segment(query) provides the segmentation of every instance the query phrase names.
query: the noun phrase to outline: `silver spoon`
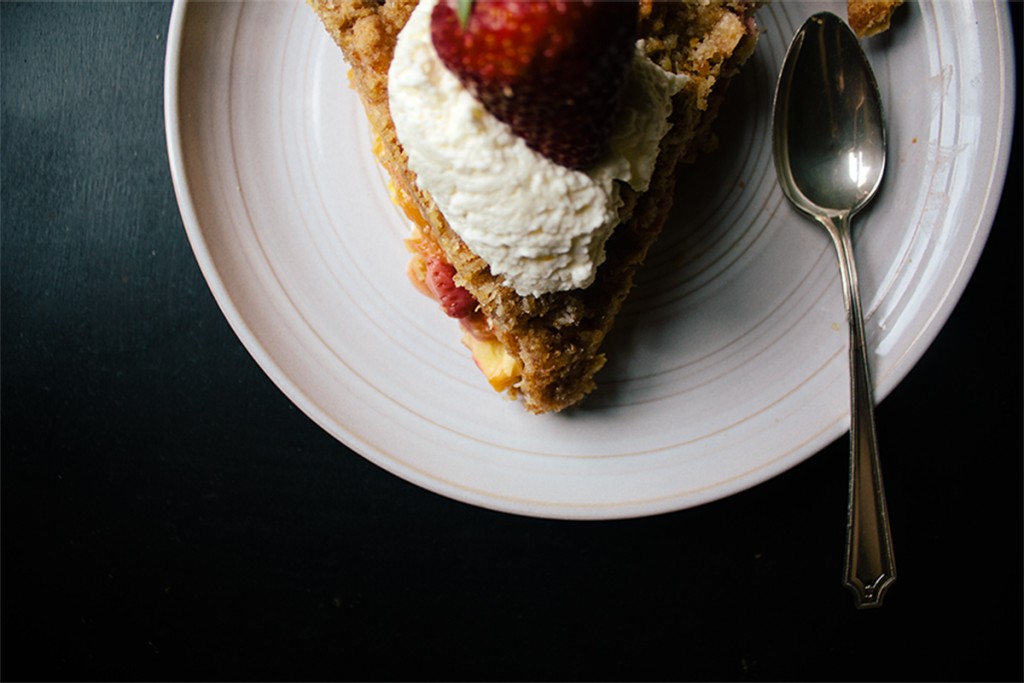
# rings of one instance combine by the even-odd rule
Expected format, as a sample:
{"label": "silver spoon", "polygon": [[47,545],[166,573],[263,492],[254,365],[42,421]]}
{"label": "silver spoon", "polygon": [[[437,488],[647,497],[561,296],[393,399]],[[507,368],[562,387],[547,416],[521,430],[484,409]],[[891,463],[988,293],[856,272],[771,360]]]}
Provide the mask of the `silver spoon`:
{"label": "silver spoon", "polygon": [[881,182],[886,158],[885,126],[879,93],[872,70],[852,30],[837,16],[823,11],[809,18],[793,39],[786,56],[775,95],[773,142],[775,164],[782,191],[796,207],[826,227],[837,252],[850,331],[851,447],[845,585],[854,592],[856,607],[880,607],[884,593],[896,578],[895,567],[875,431],[873,393],[850,230],[850,219],[873,198]]}

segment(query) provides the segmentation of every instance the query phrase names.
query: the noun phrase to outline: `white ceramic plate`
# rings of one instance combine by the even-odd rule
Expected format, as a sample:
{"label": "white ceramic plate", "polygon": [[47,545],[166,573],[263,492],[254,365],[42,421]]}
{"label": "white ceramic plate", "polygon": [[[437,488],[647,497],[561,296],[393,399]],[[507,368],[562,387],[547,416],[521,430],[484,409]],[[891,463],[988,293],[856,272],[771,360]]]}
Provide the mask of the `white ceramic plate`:
{"label": "white ceramic plate", "polygon": [[[304,2],[178,2],[172,12],[166,68],[165,111],[171,169],[187,233],[211,289],[238,336],[269,376],[308,416],[359,454],[417,485],[461,501],[507,512],[555,518],[600,519],[648,515],[706,503],[762,482],[807,458],[846,431],[848,422],[847,330],[833,253],[825,233],[788,206],[777,187],[770,151],[771,97],[788,41],[806,16],[825,8],[844,16],[845,4],[780,0],[759,12],[764,36],[719,121],[723,147],[681,183],[676,210],[608,344],[610,362],[599,376],[600,388],[576,411],[536,417],[491,391],[460,342],[458,326],[409,285],[405,274],[407,225],[391,203],[370,149],[369,132],[339,52]],[[985,241],[1003,184],[1013,113],[1013,49],[1007,8],[990,2],[908,3],[890,34],[865,42],[885,99],[890,127],[890,162],[882,192],[855,222],[855,243],[879,400],[903,378],[937,334],[966,284]]]}

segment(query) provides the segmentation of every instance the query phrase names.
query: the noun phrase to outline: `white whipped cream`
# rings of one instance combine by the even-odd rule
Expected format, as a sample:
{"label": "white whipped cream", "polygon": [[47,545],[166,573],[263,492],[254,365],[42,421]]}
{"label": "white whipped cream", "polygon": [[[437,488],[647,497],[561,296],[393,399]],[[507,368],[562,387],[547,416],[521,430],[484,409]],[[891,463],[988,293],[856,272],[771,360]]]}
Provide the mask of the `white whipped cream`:
{"label": "white whipped cream", "polygon": [[488,263],[494,276],[503,277],[521,296],[588,287],[593,281],[598,267],[605,259],[604,245],[618,222],[622,200],[615,180],[622,180],[638,191],[647,190],[662,139],[670,127],[671,97],[683,87],[687,77],[666,72],[637,51],[630,67],[627,88],[605,160],[585,172],[567,169],[533,150],[505,124],[489,113],[439,60],[430,36],[430,15],[436,0],[421,0],[399,37],[389,74],[389,96],[392,119],[420,188],[429,193],[452,227],[475,253]]}

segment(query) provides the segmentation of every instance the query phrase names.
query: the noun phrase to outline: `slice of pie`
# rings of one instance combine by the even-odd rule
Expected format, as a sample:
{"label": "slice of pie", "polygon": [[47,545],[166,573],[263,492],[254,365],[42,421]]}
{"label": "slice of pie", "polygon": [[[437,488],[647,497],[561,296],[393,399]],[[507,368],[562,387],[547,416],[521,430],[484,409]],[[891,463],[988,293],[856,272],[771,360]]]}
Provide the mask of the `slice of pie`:
{"label": "slice of pie", "polygon": [[898,7],[903,4],[903,0],[848,0],[847,5],[848,22],[856,35],[862,38],[877,35],[886,31],[890,28],[893,14]]}
{"label": "slice of pie", "polygon": [[[417,285],[463,326],[463,340],[494,389],[519,398],[531,413],[559,411],[575,404],[595,388],[595,375],[606,361],[600,347],[633,283],[634,274],[662,229],[672,203],[677,163],[690,161],[716,144],[710,128],[729,80],[754,51],[758,33],[752,1],[690,0],[594,3],[614,7],[619,16],[577,34],[591,37],[624,23],[630,30],[622,68],[608,68],[604,56],[583,52],[588,68],[568,78],[557,65],[535,69],[531,88],[508,82],[478,84],[468,71],[477,66],[484,80],[497,81],[492,66],[505,61],[475,53],[484,42],[504,44],[511,51],[525,28],[498,34],[498,38],[456,45],[439,33],[440,11],[458,14],[445,30],[455,33],[481,25],[492,3],[507,5],[515,0],[421,0],[422,6],[411,0],[308,0],[352,68],[349,80],[361,99],[373,131],[377,156],[390,175],[393,196],[412,221],[410,275]],[[507,100],[544,99],[568,81],[587,81],[587,96],[563,98],[581,111],[561,114],[549,125],[528,118],[543,106],[528,107],[527,120],[503,110]],[[586,154],[577,152],[608,119],[606,138]],[[618,36],[589,41],[612,44]],[[531,139],[531,132],[556,140]],[[581,144],[569,140],[582,130]]]}

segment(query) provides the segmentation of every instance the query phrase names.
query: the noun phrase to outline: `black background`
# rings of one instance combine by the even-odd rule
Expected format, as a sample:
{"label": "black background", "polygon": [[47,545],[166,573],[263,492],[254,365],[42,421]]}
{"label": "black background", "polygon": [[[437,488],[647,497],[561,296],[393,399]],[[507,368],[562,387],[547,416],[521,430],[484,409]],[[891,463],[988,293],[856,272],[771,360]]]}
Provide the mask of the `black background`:
{"label": "black background", "polygon": [[[2,3],[2,35],[2,663],[4,679],[443,679],[1022,680],[1022,189],[1019,111],[1007,190],[980,265],[946,327],[913,372],[877,409],[900,577],[880,610],[856,611],[840,582],[847,468],[845,438],[771,482],[716,503],[654,518],[594,523],[521,518],[470,507],[412,487],[344,448],[293,407],[248,356],[216,306],[187,244],[169,177],[162,114],[163,65],[170,5],[163,3]],[[1011,4],[1019,43],[1020,3]]]}

